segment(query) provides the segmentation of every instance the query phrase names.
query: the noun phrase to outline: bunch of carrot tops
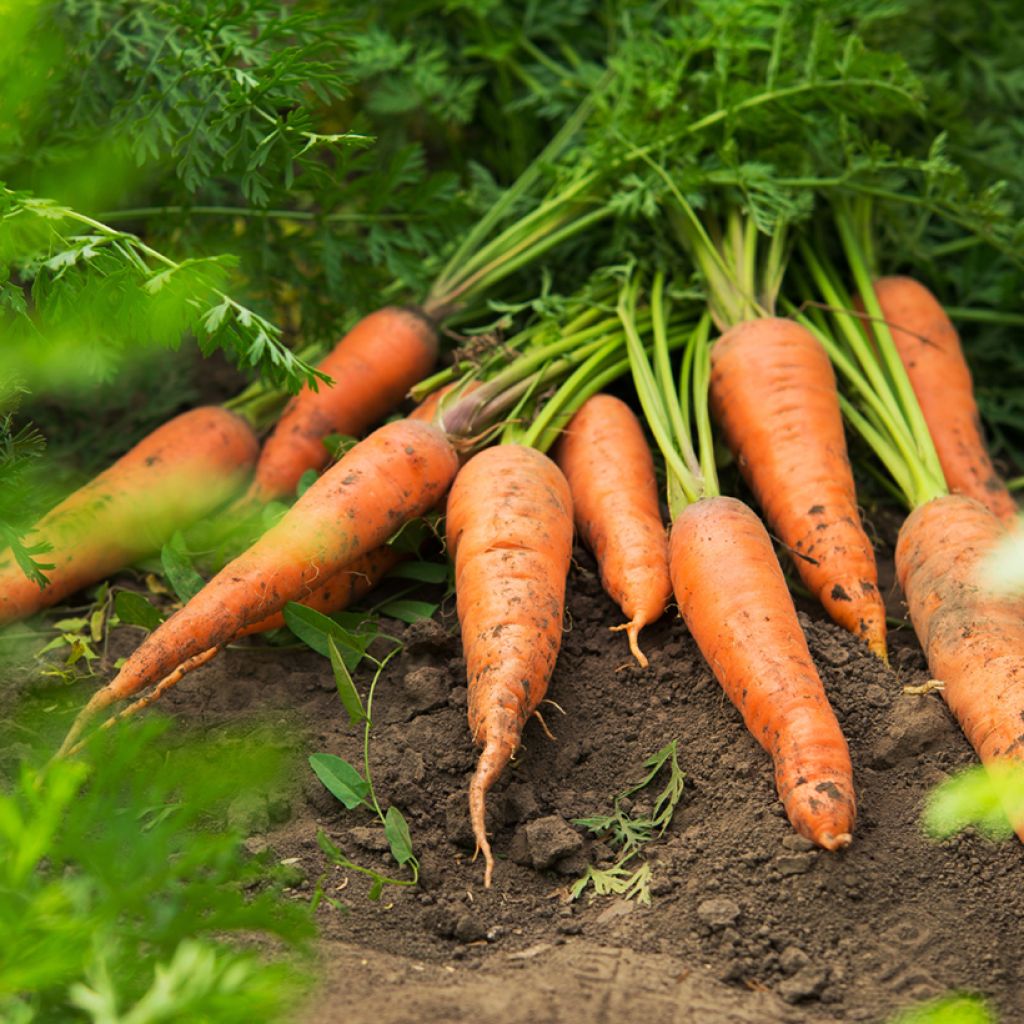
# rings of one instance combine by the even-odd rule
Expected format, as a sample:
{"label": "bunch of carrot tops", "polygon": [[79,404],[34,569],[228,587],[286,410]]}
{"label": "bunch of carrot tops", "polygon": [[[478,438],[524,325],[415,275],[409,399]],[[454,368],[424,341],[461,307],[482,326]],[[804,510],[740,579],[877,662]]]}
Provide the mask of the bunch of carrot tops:
{"label": "bunch of carrot tops", "polygon": [[[937,132],[928,102],[934,75],[920,71],[920,39],[904,54],[898,44],[922,11],[919,3],[705,0],[676,9],[623,10],[600,76],[568,59],[565,76],[587,82],[583,103],[435,266],[416,303],[372,310],[333,347],[261,440],[253,431],[279,404],[280,393],[259,386],[229,408],[197,408],[158,428],[104,473],[49,512],[20,543],[49,561],[45,588],[29,578],[13,552],[0,565],[0,623],[22,618],[120,570],[198,518],[251,519],[316,472],[317,481],[138,647],[75,720],[61,753],[74,752],[97,714],[132,697],[125,714],[144,707],[239,637],[278,627],[291,601],[331,615],[370,591],[403,556],[390,542],[410,520],[440,513],[454,575],[469,688],[469,731],[482,752],[469,791],[471,818],[489,886],[495,865],[485,827],[485,796],[518,748],[524,725],[544,698],[559,651],[574,532],[595,554],[604,587],[623,612],[630,651],[646,666],[638,634],[674,601],[693,638],[751,732],[772,758],[779,794],[794,829],[828,851],[849,846],[856,826],[855,781],[847,745],[807,647],[771,535],[829,616],[887,661],[885,608],[872,545],[861,521],[843,420],[862,438],[866,460],[911,509],[896,549],[897,572],[916,631],[946,700],[984,763],[1024,759],[1024,604],[986,591],[980,567],[1016,522],[1017,506],[986,452],[969,372],[953,324],[925,284],[903,273],[983,249],[990,278],[1019,296],[1019,177],[995,191],[984,166],[957,165],[951,153],[982,150],[969,117]],[[730,450],[762,515],[722,490],[715,460]],[[362,438],[333,463],[325,439],[338,434]],[[631,402],[602,392],[619,377],[633,382]],[[657,481],[662,473],[672,526],[666,533]],[[442,334],[459,328],[462,345],[442,353]],[[397,416],[410,389],[422,404]],[[1007,809],[1024,837],[1024,808]]]}

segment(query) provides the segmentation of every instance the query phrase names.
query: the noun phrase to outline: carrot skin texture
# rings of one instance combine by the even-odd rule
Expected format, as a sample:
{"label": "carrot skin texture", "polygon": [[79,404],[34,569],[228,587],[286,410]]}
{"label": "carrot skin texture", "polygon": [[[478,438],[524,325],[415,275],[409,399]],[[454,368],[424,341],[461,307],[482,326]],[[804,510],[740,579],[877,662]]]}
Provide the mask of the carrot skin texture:
{"label": "carrot skin texture", "polygon": [[272,500],[292,497],[303,474],[310,469],[318,471],[328,464],[329,454],[322,440],[331,433],[357,436],[397,407],[409,388],[428,373],[437,359],[438,345],[436,332],[425,316],[413,310],[387,306],[362,318],[317,367],[334,379],[333,388],[321,383],[316,391],[307,386],[289,402],[274,429],[264,443],[251,486],[242,501],[246,505],[265,504]]}
{"label": "carrot skin texture", "polygon": [[117,677],[95,697],[97,709],[159,680],[194,655],[232,640],[241,630],[281,610],[288,601],[302,599],[341,568],[383,544],[405,521],[428,511],[445,493],[457,469],[457,456],[443,433],[428,424],[404,420],[386,424],[348,451],[340,461],[315,482],[277,524],[240,556],[231,562],[179,611],[154,631],[126,661]]}
{"label": "carrot skin texture", "polygon": [[[382,579],[404,556],[388,546],[384,545],[353,560],[327,578],[321,585],[305,596],[297,599],[298,603],[327,615],[343,610],[374,589]],[[254,635],[286,626],[283,610],[242,628],[236,638]]]}
{"label": "carrot skin texture", "polygon": [[834,376],[829,358],[815,336],[794,321],[780,318],[764,318],[739,324],[721,336],[712,348],[711,407],[769,524],[792,553],[797,572],[834,621],[865,641],[873,652],[886,661],[886,622],[873,548],[861,524]]}
{"label": "carrot skin texture", "polygon": [[675,596],[688,629],[726,693],[741,714],[750,732],[773,758],[778,794],[796,831],[825,849],[834,850],[850,844],[856,812],[852,767],[846,743],[813,662],[770,539],[759,518],[746,505],[732,498],[707,498],[688,506],[674,521],[670,542],[670,565]]}
{"label": "carrot skin texture", "polygon": [[921,283],[909,277],[883,277],[875,282],[875,292],[931,434],[947,484],[952,492],[967,495],[982,503],[997,517],[1007,523],[1015,521],[1018,511],[1016,503],[992,463],[985,444],[971,376],[956,329],[935,296]]}
{"label": "carrot skin texture", "polygon": [[46,514],[25,539],[30,545],[46,539],[54,548],[40,559],[56,566],[46,573],[50,581],[43,589],[27,578],[9,553],[0,555],[0,624],[24,618],[125,567],[161,547],[176,529],[186,526],[228,502],[243,485],[257,459],[258,441],[245,420],[219,406],[191,409],[157,428],[117,461]]}
{"label": "carrot skin texture", "polygon": [[493,859],[485,828],[485,796],[519,746],[523,727],[545,696],[561,643],[565,590],[572,549],[572,504],[568,484],[555,463],[536,450],[516,445],[503,445],[482,451],[467,462],[455,480],[447,505],[447,542],[455,564],[457,606],[467,667],[470,732],[483,749],[469,790],[470,814],[478,849],[485,857],[485,886],[491,886]]}
{"label": "carrot skin texture", "polygon": [[611,395],[598,394],[588,399],[574,415],[556,444],[553,455],[568,482],[572,497],[576,529],[595,556],[604,588],[630,620],[625,627],[632,653],[643,668],[649,663],[637,644],[639,630],[662,616],[672,591],[668,567],[668,539],[660,514],[653,458],[638,419],[625,403]]}
{"label": "carrot skin texture", "polygon": [[[897,578],[904,592],[915,631],[927,657],[930,673],[944,683],[942,695],[984,765],[1002,759],[1024,762],[1024,598],[987,592],[981,577],[988,554],[1008,534],[1005,526],[985,505],[964,495],[948,495],[929,501],[912,512],[900,530],[895,555]],[[1024,820],[1013,821],[1017,834],[1024,840]]]}

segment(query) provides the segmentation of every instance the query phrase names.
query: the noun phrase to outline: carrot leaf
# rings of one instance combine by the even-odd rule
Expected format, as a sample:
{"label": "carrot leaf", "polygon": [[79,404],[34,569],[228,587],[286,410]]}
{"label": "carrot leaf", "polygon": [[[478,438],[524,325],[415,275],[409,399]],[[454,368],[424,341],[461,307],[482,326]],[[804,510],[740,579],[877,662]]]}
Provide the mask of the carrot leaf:
{"label": "carrot leaf", "polygon": [[176,531],[172,538],[162,547],[161,560],[165,576],[170,583],[177,597],[183,602],[189,602],[206,584],[194,567],[183,537],[180,531]]}
{"label": "carrot leaf", "polygon": [[384,827],[390,850],[392,855],[401,867],[414,860],[411,834],[405,818],[395,806],[390,806],[386,814]]}
{"label": "carrot leaf", "polygon": [[164,619],[163,614],[141,595],[133,591],[122,590],[117,593],[114,604],[114,609],[121,623],[142,627],[148,631],[155,629]]}

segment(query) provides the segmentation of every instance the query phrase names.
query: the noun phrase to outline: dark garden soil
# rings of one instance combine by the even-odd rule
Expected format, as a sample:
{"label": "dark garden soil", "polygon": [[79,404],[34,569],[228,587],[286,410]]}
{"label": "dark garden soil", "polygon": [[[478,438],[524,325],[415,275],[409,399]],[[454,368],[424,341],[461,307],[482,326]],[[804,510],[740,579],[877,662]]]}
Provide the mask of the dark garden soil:
{"label": "dark garden soil", "polygon": [[[490,799],[497,866],[493,889],[484,889],[466,815],[466,787],[475,758],[467,727],[465,678],[453,608],[444,607],[434,623],[386,624],[405,639],[405,651],[386,668],[375,697],[371,763],[382,805],[394,803],[406,814],[423,871],[418,888],[387,888],[379,903],[367,900],[368,879],[328,862],[317,846],[320,829],[357,862],[392,872],[382,831],[368,812],[344,810],[305,766],[305,755],[324,750],[359,763],[362,739],[341,710],[328,662],[312,652],[239,645],[196,673],[165,699],[164,710],[200,730],[271,723],[299,752],[288,791],[236,802],[230,817],[250,834],[248,846],[288,861],[304,876],[289,895],[308,900],[320,879],[337,906],[320,903],[317,988],[300,1018],[304,1024],[430,1022],[767,1022],[882,1021],[902,1006],[955,989],[991,996],[1004,1022],[1024,1021],[1019,965],[1024,941],[1024,848],[1016,841],[997,844],[971,833],[942,843],[925,837],[919,823],[927,791],[975,758],[938,695],[904,695],[902,687],[928,681],[924,659],[909,629],[892,632],[892,669],[885,667],[836,626],[802,613],[813,654],[850,744],[858,783],[859,817],[853,846],[837,855],[820,852],[793,833],[776,797],[769,758],[751,738],[674,614],[643,633],[652,666],[644,672],[630,662],[623,634],[608,631],[619,616],[601,590],[590,556],[578,550],[570,585],[569,625],[552,685],[544,715],[555,741],[531,720],[522,751]],[[570,882],[610,852],[571,821],[610,810],[610,798],[640,777],[642,761],[674,738],[687,779],[685,794],[668,833],[648,847],[653,873],[650,907],[611,897],[568,899]],[[138,633],[122,629],[114,642],[128,650]]]}

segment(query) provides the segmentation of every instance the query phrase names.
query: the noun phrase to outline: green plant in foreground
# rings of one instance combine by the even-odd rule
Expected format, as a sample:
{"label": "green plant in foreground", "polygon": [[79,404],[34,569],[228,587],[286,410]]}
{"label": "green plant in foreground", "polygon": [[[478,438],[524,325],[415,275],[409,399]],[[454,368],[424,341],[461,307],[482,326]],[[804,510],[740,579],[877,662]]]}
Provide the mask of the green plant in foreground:
{"label": "green plant in foreground", "polygon": [[235,833],[217,827],[231,798],[271,784],[281,765],[275,750],[248,737],[172,745],[161,739],[166,724],[151,719],[137,727],[95,737],[81,760],[56,760],[39,769],[23,762],[0,800],[0,1019],[18,1024],[84,1021],[106,1024],[148,1024],[160,1021],[244,1022],[277,1020],[293,1008],[301,989],[301,975],[292,965],[271,962],[224,942],[224,932],[267,933],[299,948],[313,932],[307,908],[282,901],[267,864],[244,856]]}
{"label": "green plant in foreground", "polygon": [[[372,707],[376,687],[386,666],[404,646],[398,640],[380,633],[375,626],[347,629],[333,619],[297,604],[288,604],[285,610],[285,619],[290,629],[330,660],[340,700],[352,725],[363,727],[363,772],[334,754],[316,753],[309,756],[310,767],[327,789],[350,811],[360,807],[373,811],[383,826],[391,853],[399,867],[409,867],[411,879],[396,879],[354,862],[320,829],[317,837],[320,848],[329,859],[340,866],[369,876],[372,881],[369,898],[378,901],[385,885],[408,887],[416,885],[419,877],[419,863],[414,854],[408,824],[399,809],[392,805],[384,812],[373,785],[369,754],[372,725]],[[363,657],[372,662],[376,668],[364,703],[353,683],[351,670]],[[367,649],[377,637],[393,642],[391,649],[380,658],[371,655]]]}
{"label": "green plant in foreground", "polygon": [[892,1020],[890,1024],[995,1024],[996,1019],[984,1002],[973,997],[965,996],[953,996],[931,1001],[921,1006],[905,1010]]}
{"label": "green plant in foreground", "polygon": [[[573,820],[619,849],[619,857],[611,867],[602,869],[590,865],[582,877],[576,880],[570,890],[571,898],[578,899],[590,884],[597,895],[614,893],[649,905],[651,898],[650,891],[651,869],[646,860],[637,866],[633,864],[645,845],[664,834],[683,794],[685,777],[677,762],[677,740],[673,740],[643,762],[648,772],[641,780],[614,797],[612,814]],[[626,810],[625,801],[650,785],[664,769],[668,772],[668,781],[656,797],[649,813],[634,816],[631,803]]]}

